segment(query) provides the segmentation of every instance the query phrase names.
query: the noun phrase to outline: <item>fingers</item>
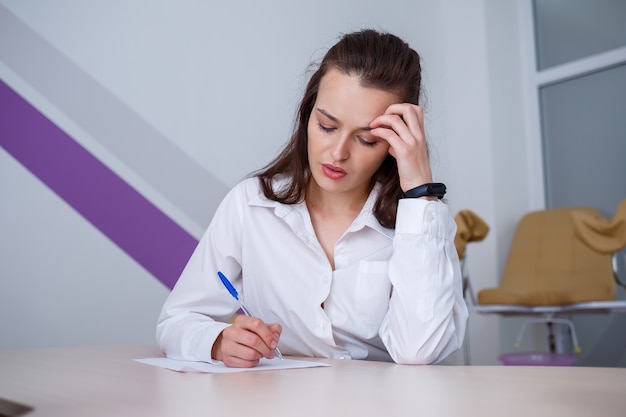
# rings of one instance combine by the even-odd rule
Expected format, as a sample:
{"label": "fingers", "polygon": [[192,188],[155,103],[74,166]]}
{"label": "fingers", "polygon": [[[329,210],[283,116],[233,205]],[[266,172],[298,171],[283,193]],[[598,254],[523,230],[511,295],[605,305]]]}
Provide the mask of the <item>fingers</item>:
{"label": "fingers", "polygon": [[424,137],[424,119],[423,108],[420,106],[407,103],[400,104],[394,104],[388,107],[384,115],[400,115],[412,133],[419,136]]}
{"label": "fingers", "polygon": [[389,152],[397,161],[401,186],[404,191],[409,189],[432,181],[432,177],[424,128],[423,109],[419,106],[408,103],[390,105],[384,114],[373,120],[370,125],[372,134],[385,140],[390,144]]}
{"label": "fingers", "polygon": [[423,109],[419,106],[406,103],[401,104],[394,104],[388,107],[385,113],[373,120],[370,126],[373,130],[372,133],[389,141],[391,146],[396,146],[396,148],[401,148],[405,144],[409,146],[425,143],[425,137],[423,123]]}
{"label": "fingers", "polygon": [[252,367],[257,365],[262,357],[272,359],[275,355],[274,350],[277,346],[282,330],[281,324],[267,324],[255,317],[240,316],[235,319],[232,325],[226,328],[221,334],[215,344],[219,343],[219,355],[217,352],[213,355],[215,359],[221,359],[228,367]]}
{"label": "fingers", "polygon": [[[268,325],[268,326],[274,337],[277,344],[280,337],[282,333],[282,326],[277,323],[273,323]],[[273,349],[277,346],[273,346],[275,347],[271,349]]]}

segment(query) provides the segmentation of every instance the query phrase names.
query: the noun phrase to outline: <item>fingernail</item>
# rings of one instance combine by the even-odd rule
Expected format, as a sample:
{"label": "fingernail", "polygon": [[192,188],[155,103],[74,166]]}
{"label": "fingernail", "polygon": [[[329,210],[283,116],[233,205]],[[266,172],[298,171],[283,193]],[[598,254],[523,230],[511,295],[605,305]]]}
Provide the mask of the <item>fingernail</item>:
{"label": "fingernail", "polygon": [[270,346],[273,350],[274,349],[276,348],[278,344],[276,340],[275,340],[273,341],[272,341]]}

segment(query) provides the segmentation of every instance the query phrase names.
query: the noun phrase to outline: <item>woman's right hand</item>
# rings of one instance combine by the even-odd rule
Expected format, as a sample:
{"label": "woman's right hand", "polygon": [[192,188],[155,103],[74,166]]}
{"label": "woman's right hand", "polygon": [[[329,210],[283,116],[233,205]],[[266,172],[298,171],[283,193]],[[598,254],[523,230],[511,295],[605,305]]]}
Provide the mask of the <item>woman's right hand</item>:
{"label": "woman's right hand", "polygon": [[266,324],[259,318],[240,315],[235,318],[233,323],[222,331],[213,345],[211,354],[213,359],[222,361],[227,367],[235,367],[248,368],[256,366],[262,357],[269,359],[275,358],[274,350],[277,346],[282,331],[282,327],[279,323]]}

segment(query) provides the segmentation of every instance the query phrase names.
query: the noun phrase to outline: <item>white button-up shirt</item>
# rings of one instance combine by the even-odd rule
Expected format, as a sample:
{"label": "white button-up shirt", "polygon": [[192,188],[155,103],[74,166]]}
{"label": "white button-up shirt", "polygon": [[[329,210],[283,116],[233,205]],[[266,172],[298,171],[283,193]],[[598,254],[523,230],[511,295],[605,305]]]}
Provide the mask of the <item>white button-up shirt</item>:
{"label": "white button-up shirt", "polygon": [[211,362],[211,346],[239,307],[219,280],[217,271],[221,271],[231,280],[248,308],[266,323],[280,323],[283,328],[278,347],[284,355],[352,359],[392,360],[398,363],[421,364],[438,362],[461,347],[468,314],[462,295],[461,275],[454,240],[456,225],[446,204],[422,199],[401,199],[399,204],[395,231],[381,227],[372,212],[377,193],[377,187],[370,195],[361,212],[337,242],[334,250],[335,270],[331,265],[315,235],[306,204],[285,205],[268,199],[263,195],[257,177],[240,182],[226,196],[163,307],[157,326],[157,338],[163,352],[170,358]]}

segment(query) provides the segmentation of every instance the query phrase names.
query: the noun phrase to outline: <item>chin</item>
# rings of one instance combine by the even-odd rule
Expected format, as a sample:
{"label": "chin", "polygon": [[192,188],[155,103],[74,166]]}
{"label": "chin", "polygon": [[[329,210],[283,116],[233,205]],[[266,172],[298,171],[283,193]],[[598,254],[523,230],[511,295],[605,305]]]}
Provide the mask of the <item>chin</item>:
{"label": "chin", "polygon": [[319,173],[316,175],[312,175],[312,179],[317,187],[322,190],[326,192],[333,193],[341,192],[343,188],[338,182],[342,180],[334,180],[326,177],[323,173]]}

